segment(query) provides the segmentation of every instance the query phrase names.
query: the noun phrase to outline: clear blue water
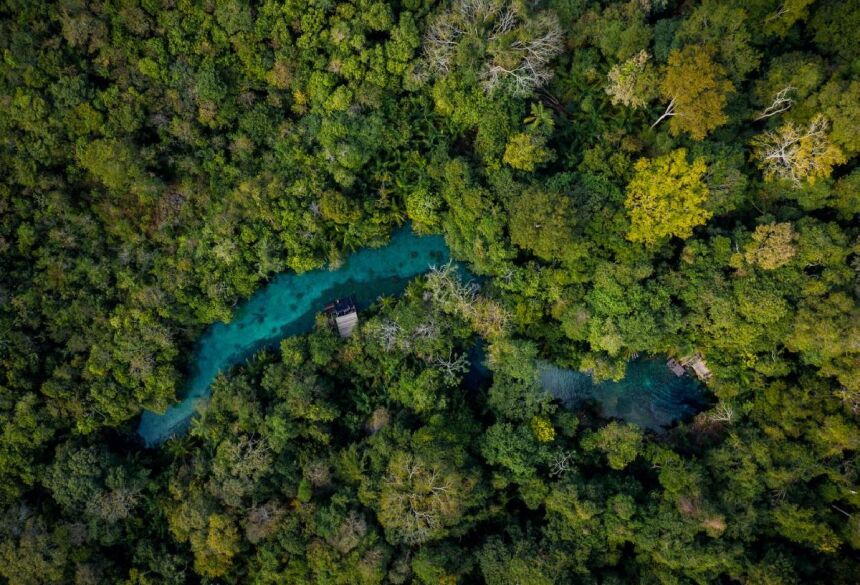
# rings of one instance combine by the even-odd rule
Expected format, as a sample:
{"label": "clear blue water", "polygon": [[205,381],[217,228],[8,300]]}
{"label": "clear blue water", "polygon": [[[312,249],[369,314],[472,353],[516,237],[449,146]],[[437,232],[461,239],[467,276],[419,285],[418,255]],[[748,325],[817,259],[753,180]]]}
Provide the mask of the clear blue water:
{"label": "clear blue water", "polygon": [[427,271],[429,265],[438,265],[449,261],[449,252],[441,236],[416,236],[408,226],[394,233],[389,244],[383,248],[364,249],[352,255],[336,271],[316,270],[300,274],[290,273],[280,274],[238,308],[229,324],[215,323],[206,330],[195,350],[191,374],[183,400],[162,414],[149,411],[143,413],[138,430],[147,445],[157,444],[185,430],[196,410],[197,404],[209,396],[209,386],[218,373],[241,362],[264,347],[274,345],[285,337],[309,331],[313,328],[315,317],[331,299],[354,294],[360,306],[367,306],[379,297],[400,294],[412,278]]}
{"label": "clear blue water", "polygon": [[[442,236],[416,236],[408,226],[394,233],[389,244],[381,248],[361,250],[348,258],[336,271],[318,270],[300,274],[286,273],[279,275],[239,307],[229,324],[216,323],[209,327],[199,341],[193,355],[191,375],[182,401],[161,414],[149,411],[143,412],[138,431],[148,446],[156,445],[186,429],[200,402],[208,398],[212,382],[219,373],[241,362],[262,348],[274,345],[285,337],[306,332],[313,328],[315,316],[332,299],[354,294],[360,306],[367,306],[379,297],[400,294],[410,280],[426,271],[430,265],[439,265],[449,260],[449,251]],[[642,360],[629,363],[626,378],[620,382],[593,384],[588,374],[547,365],[541,365],[542,386],[571,409],[588,399],[595,399],[600,405],[604,416],[621,418],[645,428],[657,429],[695,413],[704,406],[704,391],[696,381],[688,377],[676,378],[660,360]],[[467,386],[476,387],[482,378],[492,374],[483,367],[483,348],[477,345],[469,355],[474,367],[467,382]],[[462,275],[469,278],[468,272],[461,266]]]}
{"label": "clear blue water", "polygon": [[677,377],[666,367],[665,360],[651,359],[641,359],[628,362],[625,378],[618,382],[604,382],[595,384],[589,374],[544,364],[539,367],[542,387],[569,408],[574,408],[586,401],[593,400],[598,404],[601,416],[608,418],[619,418],[644,428],[657,431],[678,421],[692,416],[707,406],[706,389],[694,378],[689,376]]}

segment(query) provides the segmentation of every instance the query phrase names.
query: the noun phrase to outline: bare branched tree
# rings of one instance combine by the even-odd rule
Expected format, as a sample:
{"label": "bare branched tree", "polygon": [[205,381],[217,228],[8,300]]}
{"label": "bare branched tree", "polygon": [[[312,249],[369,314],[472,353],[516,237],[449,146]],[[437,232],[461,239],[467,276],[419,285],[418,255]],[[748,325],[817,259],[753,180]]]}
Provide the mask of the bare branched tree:
{"label": "bare branched tree", "polygon": [[840,399],[849,411],[854,415],[860,415],[860,391],[856,390],[850,390],[847,388],[843,387],[834,393]]}
{"label": "bare branched tree", "polygon": [[123,519],[127,518],[140,500],[140,489],[136,488],[119,488],[107,491],[101,493],[96,497],[88,502],[87,508],[89,512],[101,518],[109,523],[113,523]]}
{"label": "bare branched tree", "polygon": [[793,104],[793,99],[789,96],[797,89],[792,86],[787,86],[776,93],[771,104],[763,110],[761,114],[754,119],[756,122],[784,112],[791,108]]}
{"label": "bare branched tree", "polygon": [[650,127],[651,128],[655,127],[663,120],[669,117],[676,115],[675,106],[675,99],[673,98],[668,105],[664,112]]}
{"label": "bare branched tree", "polygon": [[456,0],[452,8],[437,15],[429,24],[424,40],[425,59],[430,70],[442,76],[451,72],[458,46],[463,42],[468,42],[471,48],[479,48],[482,60],[476,67],[481,73],[482,85],[488,94],[503,86],[515,95],[527,95],[545,84],[553,76],[548,63],[563,50],[563,34],[557,18],[552,13],[544,12],[532,17],[523,13],[519,5],[509,0]]}
{"label": "bare branched tree", "polygon": [[377,326],[371,329],[371,334],[382,346],[386,352],[391,352],[397,349],[408,349],[410,345],[409,341],[400,325],[394,321],[386,320]]}
{"label": "bare branched tree", "polygon": [[440,267],[431,266],[426,278],[427,284],[433,303],[446,312],[465,314],[474,306],[480,287],[475,283],[471,281],[464,283],[458,278],[454,265],[450,262]]}
{"label": "bare branched tree", "polygon": [[777,9],[766,17],[765,22],[768,22],[782,18],[784,16],[790,12],[787,2],[783,2]]}
{"label": "bare branched tree", "polygon": [[230,470],[231,474],[237,477],[254,477],[270,466],[271,462],[271,450],[267,439],[248,435],[244,435],[235,443],[231,442],[223,452],[228,455],[229,460],[232,464]]}
{"label": "bare branched tree", "polygon": [[708,419],[712,422],[717,422],[731,424],[734,419],[734,411],[732,406],[721,401],[708,415]]}
{"label": "bare branched tree", "polygon": [[399,539],[408,544],[419,544],[428,540],[441,528],[455,518],[459,516],[463,502],[461,492],[465,485],[459,475],[450,471],[446,472],[436,464],[427,462],[412,455],[400,454],[393,459],[390,465],[388,474],[385,478],[380,497],[382,508],[379,514],[380,520],[386,528],[394,531]]}
{"label": "bare branched tree", "polygon": [[446,382],[450,384],[456,384],[459,380],[459,376],[466,373],[469,367],[469,362],[465,354],[454,357],[452,351],[447,358],[437,358],[432,362],[436,368],[441,371]]}
{"label": "bare branched tree", "polygon": [[[509,43],[495,42],[491,43],[490,53],[494,56],[484,67],[482,74],[482,83],[486,93],[491,93],[504,84],[509,84],[512,94],[524,96],[545,85],[552,77],[552,72],[549,66],[550,61],[561,52],[563,45],[563,34],[555,16],[544,12],[536,18],[533,27],[536,33],[532,38],[519,39]],[[516,12],[511,10],[505,14],[512,14],[511,18],[516,18]]]}
{"label": "bare branched tree", "polygon": [[304,477],[315,487],[321,487],[329,485],[331,482],[331,470],[328,464],[325,460],[316,460],[307,465],[307,466],[304,470]]}
{"label": "bare branched tree", "polygon": [[245,531],[247,539],[254,544],[274,534],[277,530],[283,517],[287,513],[285,508],[277,499],[271,499],[260,505],[255,506],[249,511],[245,520]]}
{"label": "bare branched tree", "polygon": [[437,338],[440,332],[438,326],[435,321],[435,318],[431,318],[431,320],[418,325],[412,332],[412,337],[415,339],[433,339]]}
{"label": "bare branched tree", "polygon": [[440,267],[432,267],[426,278],[428,294],[428,300],[432,301],[434,305],[446,313],[458,315],[470,322],[478,333],[485,336],[493,336],[502,333],[506,328],[509,321],[509,314],[498,302],[479,295],[480,287],[472,281],[462,282],[459,278],[453,264],[449,263]]}
{"label": "bare branched tree", "polygon": [[830,142],[828,132],[830,122],[821,114],[814,117],[806,128],[800,127],[790,122],[781,127],[776,131],[767,131],[753,140],[754,156],[758,161],[766,180],[781,179],[790,181],[798,185],[805,180],[810,181],[830,175],[833,166],[844,162],[845,158],[841,150]]}
{"label": "bare branched tree", "polygon": [[635,109],[645,107],[656,92],[656,75],[649,63],[650,55],[646,50],[642,50],[636,55],[624,62],[613,66],[608,75],[608,83],[605,91],[610,96],[610,100],[613,105],[623,105]]}
{"label": "bare branched tree", "polygon": [[352,509],[344,519],[336,532],[329,539],[332,546],[342,554],[346,554],[360,544],[361,540],[367,532],[367,523],[363,515]]}
{"label": "bare branched tree", "polygon": [[559,477],[565,474],[569,471],[572,457],[573,457],[573,453],[569,451],[558,451],[550,465],[550,477]]}

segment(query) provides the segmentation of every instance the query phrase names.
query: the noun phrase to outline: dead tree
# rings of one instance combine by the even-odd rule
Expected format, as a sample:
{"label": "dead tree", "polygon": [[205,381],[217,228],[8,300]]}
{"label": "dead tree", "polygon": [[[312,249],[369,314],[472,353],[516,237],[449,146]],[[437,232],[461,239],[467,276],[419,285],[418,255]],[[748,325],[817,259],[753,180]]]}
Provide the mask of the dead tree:
{"label": "dead tree", "polygon": [[668,105],[666,109],[662,115],[649,127],[652,129],[658,125],[661,121],[668,117],[675,116],[676,114],[675,109],[675,99],[673,98]]}
{"label": "dead tree", "polygon": [[844,387],[834,393],[839,398],[850,412],[854,415],[860,415],[860,391],[854,390],[850,390]]}
{"label": "dead tree", "polygon": [[788,180],[798,185],[804,180],[813,180],[818,177],[825,177],[829,175],[833,165],[843,163],[845,158],[840,149],[831,143],[828,135],[829,121],[821,114],[815,116],[806,128],[798,126],[791,122],[787,123],[776,131],[767,131],[753,140],[754,155],[757,159],[766,179],[770,180],[774,178]]}
{"label": "dead tree", "polygon": [[563,33],[556,17],[547,11],[532,18],[522,12],[519,5],[508,0],[457,0],[452,8],[438,14],[429,24],[424,39],[425,61],[429,69],[440,75],[446,75],[450,72],[459,43],[466,42],[480,49],[482,87],[488,94],[503,84],[508,85],[513,94],[525,95],[542,86],[551,78],[550,61],[563,50]]}
{"label": "dead tree", "polygon": [[571,460],[573,456],[573,453],[569,451],[559,451],[556,455],[550,466],[550,470],[549,477],[560,477],[569,471]]}
{"label": "dead tree", "polygon": [[754,121],[759,121],[784,112],[791,108],[793,104],[793,100],[789,95],[797,89],[792,86],[787,86],[775,94],[771,105],[764,109],[761,114],[754,119]]}
{"label": "dead tree", "polygon": [[402,327],[394,321],[386,320],[373,329],[372,334],[381,345],[386,352],[391,352],[397,349],[408,349],[410,345],[408,339],[405,338]]}
{"label": "dead tree", "polygon": [[712,422],[717,422],[731,424],[734,419],[734,412],[732,407],[724,402],[720,402],[708,415],[708,419]]}
{"label": "dead tree", "polygon": [[433,361],[433,365],[440,371],[441,371],[446,382],[453,385],[459,381],[459,375],[465,374],[468,370],[469,366],[468,360],[464,353],[454,358],[452,351],[447,358],[437,358]]}

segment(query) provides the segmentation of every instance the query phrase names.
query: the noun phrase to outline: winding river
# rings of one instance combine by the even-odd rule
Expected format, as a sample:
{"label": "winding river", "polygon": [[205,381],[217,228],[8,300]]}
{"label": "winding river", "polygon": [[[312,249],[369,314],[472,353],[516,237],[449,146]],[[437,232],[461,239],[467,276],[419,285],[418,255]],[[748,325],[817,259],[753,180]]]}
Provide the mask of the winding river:
{"label": "winding river", "polygon": [[386,247],[363,249],[350,256],[337,270],[316,270],[298,274],[291,272],[281,274],[239,306],[228,324],[218,322],[209,327],[199,341],[193,356],[194,360],[184,399],[161,414],[144,411],[138,430],[147,445],[151,446],[162,442],[174,434],[184,431],[196,409],[197,404],[209,396],[209,387],[219,372],[239,363],[262,348],[276,344],[285,337],[306,332],[313,328],[315,317],[330,300],[352,294],[360,306],[368,306],[379,296],[400,294],[411,279],[427,271],[429,266],[445,263],[451,257],[442,236],[415,236],[408,226],[396,231]]}
{"label": "winding river", "polygon": [[[138,430],[147,446],[156,445],[187,428],[198,404],[208,398],[211,384],[218,373],[243,361],[262,348],[274,345],[285,337],[306,332],[313,328],[315,316],[330,300],[352,294],[361,306],[367,306],[380,296],[400,294],[411,279],[427,271],[429,266],[445,263],[451,256],[442,236],[417,236],[407,226],[396,231],[386,247],[364,249],[353,254],[336,270],[317,270],[304,273],[282,273],[240,306],[229,324],[215,323],[206,330],[195,349],[191,374],[183,400],[162,414],[149,411],[143,413]],[[675,378],[663,365],[650,359],[630,363],[627,377],[621,383],[593,385],[586,374],[547,366],[543,370],[543,386],[570,407],[582,400],[596,399],[605,415],[623,418],[647,428],[658,429],[688,415],[702,391],[693,380]]]}

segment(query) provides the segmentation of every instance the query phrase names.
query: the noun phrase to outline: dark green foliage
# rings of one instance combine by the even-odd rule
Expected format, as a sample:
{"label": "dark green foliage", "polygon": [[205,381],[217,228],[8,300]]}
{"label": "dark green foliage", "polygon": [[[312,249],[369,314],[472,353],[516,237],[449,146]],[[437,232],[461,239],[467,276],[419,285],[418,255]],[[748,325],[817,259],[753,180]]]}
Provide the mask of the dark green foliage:
{"label": "dark green foliage", "polygon": [[[293,583],[298,584],[855,583],[860,572],[860,309],[860,231],[858,3],[850,1],[481,0],[7,1],[0,7],[0,582],[13,584]],[[313,333],[290,338],[218,377],[187,434],[149,451],[133,432],[142,409],[165,409],[182,391],[198,335],[279,272],[338,266],[352,250],[381,243],[407,219],[421,233],[443,233],[454,256],[482,278],[480,292],[441,290],[453,271],[411,283],[405,294],[362,311],[361,327],[345,342],[321,318]],[[710,367],[713,407],[659,435],[556,403],[539,388],[539,360],[589,371],[598,379],[619,378],[634,354],[688,356],[699,352]],[[696,206],[681,207],[651,171],[680,151],[695,168]],[[475,353],[485,354],[491,380],[465,375]],[[763,147],[808,128],[812,134],[781,145],[769,166]]]}

